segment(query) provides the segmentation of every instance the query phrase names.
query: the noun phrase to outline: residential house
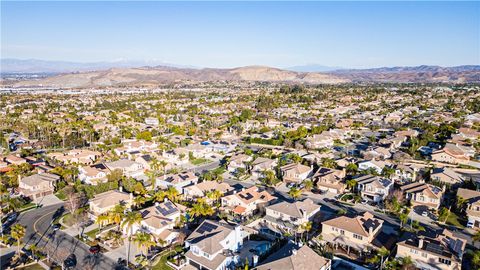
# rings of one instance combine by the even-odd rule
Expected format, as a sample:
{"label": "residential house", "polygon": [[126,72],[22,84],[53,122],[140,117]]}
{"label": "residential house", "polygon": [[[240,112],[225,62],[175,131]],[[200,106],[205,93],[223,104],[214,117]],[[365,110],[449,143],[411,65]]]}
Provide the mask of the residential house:
{"label": "residential house", "polygon": [[97,185],[98,183],[102,183],[107,181],[107,176],[110,172],[110,171],[104,164],[100,163],[101,164],[97,164],[88,166],[79,166],[79,172],[78,176],[81,181],[87,184],[93,185]]}
{"label": "residential house", "polygon": [[105,163],[105,166],[111,171],[117,170],[117,169],[122,171],[122,173],[126,176],[135,177],[143,174],[144,169],[142,164],[139,163],[131,160],[125,159],[121,159],[116,161]]}
{"label": "residential house", "polygon": [[174,164],[178,166],[188,163],[189,159],[189,151],[184,148],[175,148],[175,149],[167,151],[162,152],[162,157],[165,158],[168,163],[170,163]]}
{"label": "residential house", "polygon": [[277,198],[271,195],[266,191],[260,191],[258,187],[253,186],[249,188],[237,193],[223,197],[221,201],[222,202],[222,206],[226,211],[243,217],[251,215],[258,210],[262,210],[267,205],[273,202]]}
{"label": "residential house", "polygon": [[200,144],[201,143],[197,143],[195,144],[191,144],[184,148],[187,150],[190,155],[190,153],[192,154],[194,158],[205,158],[210,154],[211,154],[213,149],[204,145]]}
{"label": "residential house", "polygon": [[135,158],[135,162],[142,164],[142,167],[146,170],[152,170],[151,165],[153,158],[150,154],[142,154],[144,155],[139,155],[139,156]]}
{"label": "residential house", "polygon": [[171,186],[175,187],[180,193],[184,193],[184,188],[191,185],[195,185],[198,181],[198,177],[193,173],[188,171],[184,172],[175,174],[170,174],[163,176],[157,177],[155,187],[165,189]]}
{"label": "residential house", "polygon": [[55,160],[65,164],[72,164],[74,163],[84,165],[91,165],[101,156],[100,152],[83,149],[74,149],[69,151],[63,152],[56,152],[47,154],[47,156]]}
{"label": "residential house", "polygon": [[396,165],[393,167],[395,171],[393,176],[390,178],[395,181],[403,183],[404,182],[411,182],[415,180],[416,178],[418,169],[412,166],[410,166],[399,164],[400,165]]}
{"label": "residential house", "polygon": [[444,162],[454,164],[464,164],[469,162],[471,156],[472,158],[476,151],[469,148],[454,144],[447,143],[443,149],[436,151],[431,154],[431,158],[433,161]]}
{"label": "residential house", "polygon": [[468,219],[468,223],[472,225],[473,228],[480,229],[480,192],[478,191],[461,188],[459,188],[457,192],[457,197],[461,197],[462,199],[466,201],[466,214]]}
{"label": "residential house", "polygon": [[228,171],[233,172],[234,172],[241,168],[247,170],[248,168],[247,164],[246,163],[251,161],[254,159],[250,156],[245,154],[236,154],[231,157],[228,164]]}
{"label": "residential house", "polygon": [[138,230],[144,231],[149,233],[153,235],[156,240],[167,245],[172,244],[177,238],[179,234],[178,231],[174,230],[174,226],[179,222],[182,215],[182,210],[176,205],[172,202],[167,199],[161,203],[156,203],[152,206],[141,210],[140,212],[143,218],[139,225],[133,225],[132,232],[134,233]]}
{"label": "residential house", "polygon": [[453,233],[445,229],[434,237],[429,237],[424,235],[408,234],[404,237],[404,239],[397,243],[397,258],[410,257],[417,268],[422,269],[456,270],[462,269],[462,259],[467,241],[463,239],[454,236]]}
{"label": "residential house", "polygon": [[153,152],[158,149],[158,144],[155,142],[151,142],[143,140],[123,140],[122,142],[123,146],[114,149],[114,151],[117,155],[122,156],[126,156],[130,158],[136,157],[143,154],[141,153],[143,152],[149,152],[149,153]]}
{"label": "residential house", "polygon": [[23,158],[15,155],[7,155],[4,160],[9,164],[17,165],[21,165],[22,164],[27,163],[26,159]]}
{"label": "residential house", "polygon": [[[193,200],[193,199],[202,197],[206,197],[207,192],[215,190],[219,191],[224,195],[234,190],[229,184],[225,183],[224,182],[220,183],[216,181],[203,181],[203,182],[185,187],[183,189],[184,195],[186,199],[190,199]],[[208,202],[208,197],[207,200]]]}
{"label": "residential house", "polygon": [[364,214],[353,217],[341,216],[322,222],[322,234],[323,240],[334,246],[339,246],[347,247],[348,251],[351,248],[358,251],[364,251],[376,249],[376,245],[374,243],[376,236],[380,234],[382,227],[384,221],[374,217],[370,212],[365,212]]}
{"label": "residential house", "polygon": [[388,164],[384,161],[372,159],[373,160],[367,160],[358,162],[358,168],[360,171],[372,169],[376,171],[379,174],[381,174],[384,167]]}
{"label": "residential house", "polygon": [[433,209],[439,209],[441,204],[444,191],[443,189],[433,185],[420,182],[414,182],[400,187],[400,190],[405,194],[405,198],[410,201],[413,206],[424,206]]}
{"label": "residential house", "polygon": [[37,201],[45,196],[49,195],[54,193],[56,183],[60,180],[60,176],[54,174],[46,173],[42,173],[40,174],[36,174],[19,179],[19,193],[24,196],[29,198],[35,201]]}
{"label": "residential house", "polygon": [[293,234],[297,232],[301,232],[301,226],[309,222],[313,222],[318,216],[320,212],[320,205],[316,204],[310,199],[306,199],[302,201],[288,202],[284,201],[264,207],[266,210],[266,214],[264,218],[264,224],[271,230],[280,234],[287,232]]}
{"label": "residential house", "polygon": [[121,204],[125,205],[128,209],[132,205],[133,201],[133,194],[124,192],[117,190],[111,190],[102,193],[96,194],[93,198],[89,200],[89,216],[92,220],[96,220],[99,215],[105,214],[114,208],[116,205]]}
{"label": "residential house", "polygon": [[277,161],[272,159],[261,157],[259,157],[253,161],[251,165],[251,172],[254,177],[260,178],[264,176],[263,173],[268,170],[274,170],[276,165],[277,165]]}
{"label": "residential house", "polygon": [[357,189],[360,191],[362,198],[376,202],[383,201],[393,189],[393,181],[382,177],[370,175],[365,175],[355,179],[357,182]]}
{"label": "residential house", "polygon": [[334,143],[334,138],[328,133],[324,133],[320,134],[315,134],[310,137],[307,138],[306,144],[307,148],[312,149],[328,148],[333,147]]}
{"label": "residential house", "polygon": [[262,263],[255,268],[257,270],[331,270],[331,260],[326,258],[319,255],[309,247],[305,245],[298,247],[291,243],[288,243],[279,250],[265,259]]}
{"label": "residential house", "polygon": [[233,226],[226,223],[208,220],[206,220],[193,232],[191,233],[185,241],[185,247],[189,249],[185,255],[188,265],[195,269],[216,270],[223,270],[232,269],[235,264],[239,263],[239,258],[238,253],[241,249],[243,245],[243,239],[247,237],[248,233],[239,225]]}
{"label": "residential house", "polygon": [[318,190],[329,192],[335,194],[340,194],[344,192],[346,187],[345,183],[343,181],[346,175],[345,169],[340,170],[328,168],[320,167],[315,173],[312,178]]}
{"label": "residential house", "polygon": [[459,184],[464,181],[464,177],[463,176],[452,169],[447,167],[442,167],[444,168],[434,168],[431,174],[431,178],[433,181],[437,181],[443,183],[449,184],[450,185],[454,185]]}
{"label": "residential house", "polygon": [[293,183],[298,184],[302,182],[307,178],[309,177],[313,170],[312,166],[306,166],[299,163],[293,163],[282,166],[280,169],[282,177],[284,182],[289,183]]}

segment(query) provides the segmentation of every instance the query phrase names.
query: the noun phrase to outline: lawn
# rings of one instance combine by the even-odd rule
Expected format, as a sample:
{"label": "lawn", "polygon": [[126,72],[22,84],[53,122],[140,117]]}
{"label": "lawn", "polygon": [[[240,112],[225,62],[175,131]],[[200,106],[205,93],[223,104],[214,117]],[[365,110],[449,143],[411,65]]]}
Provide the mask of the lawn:
{"label": "lawn", "polygon": [[56,193],[55,192],[55,196],[59,199],[63,201],[66,200],[66,196],[64,192],[62,191],[60,191]]}
{"label": "lawn", "polygon": [[197,159],[190,160],[190,164],[191,163],[194,165],[198,165],[203,164],[209,162],[210,162],[210,160],[203,158],[195,158]]}
{"label": "lawn", "polygon": [[20,208],[20,212],[22,212],[28,210],[29,210],[36,207],[36,204],[32,202],[29,203],[24,205],[23,205],[21,209]]}
{"label": "lawn", "polygon": [[19,268],[19,269],[24,270],[44,270],[44,268],[38,264],[36,263],[37,264],[33,264],[23,268]]}
{"label": "lawn", "polygon": [[95,239],[96,235],[99,231],[99,228],[95,228],[97,229],[94,229],[84,234],[86,235],[93,239]]}
{"label": "lawn", "polygon": [[167,262],[167,257],[173,254],[175,254],[176,251],[172,250],[173,251],[168,252],[163,255],[160,256],[162,256],[157,264],[153,266],[152,270],[172,270],[173,268],[168,265]]}
{"label": "lawn", "polygon": [[466,227],[461,223],[466,223],[460,217],[453,212],[450,212],[446,222],[446,224],[455,226],[456,227],[460,228],[462,229]]}

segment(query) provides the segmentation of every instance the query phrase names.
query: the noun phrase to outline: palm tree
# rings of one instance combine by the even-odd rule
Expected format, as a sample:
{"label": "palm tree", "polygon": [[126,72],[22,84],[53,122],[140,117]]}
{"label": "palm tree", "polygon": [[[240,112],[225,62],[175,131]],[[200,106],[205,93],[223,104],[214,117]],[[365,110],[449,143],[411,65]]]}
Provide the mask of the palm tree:
{"label": "palm tree", "polygon": [[477,231],[472,237],[473,242],[480,242],[480,231]]}
{"label": "palm tree", "polygon": [[145,197],[141,196],[137,196],[133,199],[133,203],[135,207],[140,208],[146,203],[147,199]]}
{"label": "palm tree", "polygon": [[303,235],[306,231],[306,233],[305,241],[308,241],[308,233],[312,228],[312,222],[308,221],[310,222],[307,222],[303,224],[302,223],[300,227],[302,231],[302,237],[303,239]]}
{"label": "palm tree", "polygon": [[15,239],[17,242],[17,254],[20,255],[20,245],[22,240],[25,235],[26,232],[25,227],[20,224],[17,223],[11,227],[11,237]]}
{"label": "palm tree", "polygon": [[412,266],[414,265],[412,260],[410,256],[406,256],[408,257],[403,257],[401,260],[402,269],[406,270],[414,267]]}
{"label": "palm tree", "polygon": [[193,218],[203,216],[208,216],[213,214],[214,212],[213,208],[209,205],[207,204],[205,199],[203,198],[199,198],[196,203],[193,204],[189,211],[190,216]]}
{"label": "palm tree", "polygon": [[461,213],[464,209],[465,205],[467,201],[467,200],[460,196],[457,196],[456,201],[456,207]]}
{"label": "palm tree", "polygon": [[165,190],[165,195],[169,200],[173,202],[177,202],[179,200],[180,194],[176,188],[177,187],[171,186],[170,185],[166,191]]}
{"label": "palm tree", "polygon": [[305,180],[304,183],[304,189],[308,191],[309,191],[313,188],[313,184],[312,180]]}
{"label": "palm tree", "polygon": [[288,195],[293,198],[292,199],[296,200],[301,197],[302,193],[303,192],[299,189],[295,187],[293,187],[289,190]]}
{"label": "palm tree", "polygon": [[350,191],[354,191],[353,190],[357,185],[357,181],[353,179],[349,180],[346,181],[347,188],[351,189],[350,190]]}
{"label": "palm tree", "polygon": [[381,258],[380,263],[380,269],[382,269],[384,261],[385,258],[390,255],[390,251],[384,247],[383,247],[378,250],[378,254]]}
{"label": "palm tree", "polygon": [[125,206],[121,204],[117,204],[109,213],[108,215],[111,221],[112,222],[116,224],[118,225],[116,226],[120,226],[122,220],[125,215]]}
{"label": "palm tree", "polygon": [[221,191],[217,190],[212,190],[205,193],[206,197],[216,202],[217,201],[221,198],[223,194],[222,193]]}
{"label": "palm tree", "polygon": [[155,242],[151,239],[153,239],[152,235],[148,233],[139,231],[133,237],[133,242],[137,244],[143,257],[148,251],[151,247],[155,245]]}
{"label": "palm tree", "polygon": [[131,211],[126,214],[124,219],[122,223],[121,224],[122,229],[125,229],[128,237],[127,254],[127,264],[128,266],[129,258],[131,237],[133,228],[133,226],[139,223],[143,220],[142,215],[138,212]]}
{"label": "palm tree", "polygon": [[99,215],[95,221],[95,223],[97,223],[99,225],[100,229],[104,226],[110,224],[111,220],[112,221],[111,217],[107,214],[101,214],[103,215]]}

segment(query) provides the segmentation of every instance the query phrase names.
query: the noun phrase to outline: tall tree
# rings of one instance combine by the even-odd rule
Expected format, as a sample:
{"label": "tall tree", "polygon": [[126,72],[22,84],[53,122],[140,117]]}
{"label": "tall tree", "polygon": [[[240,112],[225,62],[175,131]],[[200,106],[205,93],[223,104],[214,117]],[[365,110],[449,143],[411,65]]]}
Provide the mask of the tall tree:
{"label": "tall tree", "polygon": [[25,235],[26,231],[25,227],[20,224],[17,223],[11,227],[11,237],[15,239],[17,242],[17,253],[20,257],[20,248],[21,242],[23,238]]}
{"label": "tall tree", "polygon": [[132,212],[127,212],[123,221],[121,224],[122,229],[125,229],[128,236],[127,255],[127,266],[129,262],[130,250],[131,238],[132,234],[133,226],[140,223],[143,219],[141,214],[138,212],[130,211]]}

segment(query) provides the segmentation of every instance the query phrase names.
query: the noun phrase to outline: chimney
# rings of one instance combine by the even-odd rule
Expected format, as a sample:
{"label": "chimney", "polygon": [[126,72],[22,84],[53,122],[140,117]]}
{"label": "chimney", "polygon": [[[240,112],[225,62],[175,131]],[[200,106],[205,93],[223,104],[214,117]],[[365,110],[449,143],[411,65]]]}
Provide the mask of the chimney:
{"label": "chimney", "polygon": [[371,225],[369,228],[369,235],[373,235],[373,228]]}
{"label": "chimney", "polygon": [[123,186],[119,186],[119,191],[122,192],[123,192]]}
{"label": "chimney", "polygon": [[420,238],[419,241],[419,248],[422,248],[423,246],[423,240],[424,242],[423,238]]}

